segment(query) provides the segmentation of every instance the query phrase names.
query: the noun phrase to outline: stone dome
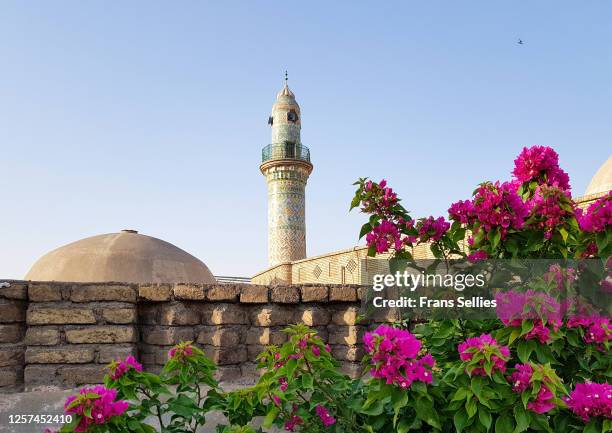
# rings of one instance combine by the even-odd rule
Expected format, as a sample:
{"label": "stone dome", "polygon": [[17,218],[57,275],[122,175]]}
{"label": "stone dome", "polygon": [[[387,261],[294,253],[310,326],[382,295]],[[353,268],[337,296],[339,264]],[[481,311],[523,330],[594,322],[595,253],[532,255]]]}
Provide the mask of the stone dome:
{"label": "stone dome", "polygon": [[105,234],[87,238],[65,245],[46,254],[36,261],[25,277],[26,280],[77,282],[111,282],[148,283],[176,283],[180,282],[197,283],[216,283],[215,278],[203,262],[181,249],[160,239],[140,234],[133,230],[124,230],[118,233]]}
{"label": "stone dome", "polygon": [[606,193],[612,189],[612,155],[599,169],[593,177],[587,188],[585,192],[585,196]]}

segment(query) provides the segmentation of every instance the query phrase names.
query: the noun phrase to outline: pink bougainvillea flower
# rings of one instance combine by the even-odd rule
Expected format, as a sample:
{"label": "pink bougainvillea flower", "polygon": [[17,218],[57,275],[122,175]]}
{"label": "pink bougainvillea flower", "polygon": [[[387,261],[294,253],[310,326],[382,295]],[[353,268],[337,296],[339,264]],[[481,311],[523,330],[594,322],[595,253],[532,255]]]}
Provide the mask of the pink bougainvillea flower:
{"label": "pink bougainvillea flower", "polygon": [[468,260],[473,263],[476,262],[480,261],[485,260],[489,257],[486,251],[479,250],[479,251],[472,252],[472,253],[467,256]]}
{"label": "pink bougainvillea flower", "polygon": [[558,161],[558,155],[551,147],[535,145],[529,148],[524,147],[519,155],[515,160],[515,167],[513,171],[513,175],[519,182],[523,183],[531,181],[535,181],[558,187],[565,190],[570,190],[569,177],[559,166]]}
{"label": "pink bougainvillea flower", "polygon": [[418,220],[416,227],[419,235],[419,240],[422,242],[432,241],[436,241],[440,240],[445,233],[449,230],[450,224],[442,216],[436,219],[432,216]]}
{"label": "pink bougainvillea flower", "polygon": [[131,369],[133,369],[138,372],[143,372],[142,365],[131,355],[126,357],[124,361],[118,359],[112,362],[109,366],[111,379],[116,380],[118,379]]}
{"label": "pink bougainvillea flower", "polygon": [[471,370],[470,375],[478,375],[487,376],[485,365],[487,362],[491,362],[491,375],[496,371],[506,372],[506,363],[510,357],[510,349],[506,346],[502,346],[489,334],[483,334],[478,337],[474,337],[468,338],[465,342],[458,344],[458,349],[461,360],[467,362],[471,361],[477,356],[478,362],[476,367]]}
{"label": "pink bougainvillea flower", "polygon": [[180,343],[169,350],[168,355],[169,359],[173,359],[182,362],[187,358],[193,355],[193,348],[190,341]]}
{"label": "pink bougainvillea flower", "polygon": [[612,225],[612,190],[607,195],[599,199],[588,207],[586,213],[581,209],[576,209],[576,217],[582,231],[593,233],[603,232]]}
{"label": "pink bougainvillea flower", "polygon": [[78,415],[82,417],[74,432],[86,432],[91,424],[104,424],[114,416],[122,415],[127,409],[130,403],[121,400],[115,401],[117,394],[117,390],[98,385],[93,387],[87,387],[80,390],[79,394],[67,398],[64,407],[66,414]]}
{"label": "pink bougainvillea flower", "polygon": [[587,423],[592,417],[612,418],[612,385],[608,383],[597,383],[588,382],[576,384],[575,388],[565,400],[566,403],[572,412]]}
{"label": "pink bougainvillea flower", "polygon": [[539,414],[545,413],[556,407],[554,400],[554,395],[550,389],[545,385],[541,385],[540,389],[535,400],[529,402],[527,406],[528,409]]}
{"label": "pink bougainvillea flower", "polygon": [[328,427],[336,423],[336,419],[332,416],[330,414],[328,410],[323,406],[319,404],[319,405],[316,406],[316,413],[319,417],[325,427]]}
{"label": "pink bougainvillea flower", "polygon": [[409,331],[395,328],[385,325],[381,325],[375,331],[367,333],[364,337],[364,345],[371,358],[372,368],[370,372],[376,378],[384,379],[387,384],[394,384],[406,389],[415,381],[431,383],[433,378],[431,369],[435,365],[435,361],[431,355],[427,355],[420,358],[418,357],[421,350],[421,342]]}

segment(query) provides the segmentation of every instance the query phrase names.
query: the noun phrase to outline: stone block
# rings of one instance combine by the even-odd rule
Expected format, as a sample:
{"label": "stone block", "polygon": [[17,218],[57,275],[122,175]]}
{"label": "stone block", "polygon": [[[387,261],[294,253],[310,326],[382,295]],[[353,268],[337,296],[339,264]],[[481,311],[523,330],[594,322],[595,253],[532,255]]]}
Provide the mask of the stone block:
{"label": "stone block", "polygon": [[21,341],[23,337],[24,331],[24,325],[17,323],[15,324],[0,324],[0,343],[16,343]]}
{"label": "stone block", "polygon": [[23,302],[16,301],[12,300],[4,300],[0,299],[0,323],[22,322],[25,321],[26,308]]}
{"label": "stone block", "polygon": [[308,307],[299,311],[299,315],[298,320],[308,326],[320,326],[329,324],[331,314],[327,308],[319,307]]}
{"label": "stone block", "polygon": [[273,303],[296,304],[300,302],[300,292],[298,288],[293,286],[279,286],[271,288],[271,300]]}
{"label": "stone block", "polygon": [[220,382],[234,382],[239,381],[242,377],[241,367],[234,365],[229,365],[227,366],[221,366],[216,370],[215,375],[215,379]]}
{"label": "stone block", "polygon": [[335,310],[332,314],[332,322],[337,325],[355,325],[359,322],[360,311],[358,307],[352,306],[347,307],[342,307]]}
{"label": "stone block", "polygon": [[281,329],[256,327],[251,327],[247,332],[246,339],[246,343],[250,345],[281,345],[288,340],[287,334],[281,331]]}
{"label": "stone block", "polygon": [[277,306],[268,306],[266,307],[258,307],[251,312],[251,323],[255,326],[278,326],[287,325],[293,323],[294,311],[288,308]]}
{"label": "stone block", "polygon": [[143,285],[138,287],[138,292],[139,298],[146,301],[159,302],[170,301],[172,294],[172,289],[171,285],[167,284],[161,284],[157,285]]}
{"label": "stone block", "polygon": [[32,325],[61,324],[92,324],[96,323],[96,319],[93,310],[82,308],[45,308],[38,307],[34,308],[30,308],[27,313],[27,324]]}
{"label": "stone block", "polygon": [[241,345],[236,347],[226,347],[204,346],[202,348],[207,356],[218,365],[232,365],[239,364],[247,360],[247,350],[245,346]]}
{"label": "stone block", "polygon": [[209,325],[219,325],[248,324],[248,317],[246,307],[235,304],[218,304],[216,305],[208,305],[203,309],[202,316],[202,323]]}
{"label": "stone block", "polygon": [[21,378],[19,374],[20,370],[13,368],[0,368],[0,389],[6,387],[11,387],[16,385],[21,382]]}
{"label": "stone block", "polygon": [[59,344],[60,340],[60,333],[58,329],[45,327],[30,327],[26,330],[25,341],[24,339],[25,344],[29,346],[46,345],[55,345]]}
{"label": "stone block", "polygon": [[24,382],[26,386],[26,389],[30,389],[34,386],[41,385],[60,385],[60,380],[57,376],[59,365],[38,365],[34,364],[32,365],[26,365],[24,371]]}
{"label": "stone block", "polygon": [[332,345],[331,348],[331,352],[334,358],[338,360],[346,360],[351,361],[360,362],[364,355],[365,355],[365,351],[362,346],[352,345],[354,346],[338,345]]}
{"label": "stone block", "polygon": [[357,293],[355,287],[345,286],[331,286],[329,294],[329,302],[357,302]]}
{"label": "stone block", "polygon": [[27,291],[28,287],[26,283],[9,282],[10,286],[8,287],[4,287],[0,288],[0,298],[10,299],[15,300],[27,300],[28,296]]}
{"label": "stone block", "polygon": [[99,347],[98,354],[97,362],[104,364],[107,364],[114,360],[119,359],[124,359],[128,356],[137,356],[137,348],[133,345],[126,346],[110,345],[104,345]]}
{"label": "stone block", "polygon": [[157,345],[173,345],[185,341],[193,341],[194,337],[194,329],[191,327],[172,327],[168,328],[148,328],[143,331],[143,336],[145,343]]}
{"label": "stone block", "polygon": [[201,329],[197,338],[197,342],[204,345],[231,347],[235,346],[241,343],[243,339],[243,329],[236,327],[222,327],[208,326]]}
{"label": "stone block", "polygon": [[158,313],[160,310],[159,305],[155,304],[139,304],[138,307],[138,311],[139,323],[148,325],[157,324],[158,322]]}
{"label": "stone block", "polygon": [[28,290],[28,296],[30,301],[35,302],[39,302],[62,301],[62,286],[57,284],[37,283],[31,283]]}
{"label": "stone block", "polygon": [[189,307],[183,303],[173,303],[171,304],[163,304],[160,309],[159,324],[164,325],[195,325],[200,323],[200,315],[196,309]]}
{"label": "stone block", "polygon": [[248,345],[247,348],[247,360],[253,362],[255,362],[260,354],[265,351],[265,346],[263,345]]}
{"label": "stone block", "polygon": [[301,296],[302,302],[327,302],[329,295],[329,288],[324,286],[305,286],[301,288]]}
{"label": "stone block", "polygon": [[24,361],[24,347],[5,347],[0,349],[0,368],[12,366],[19,366],[23,365]]}
{"label": "stone block", "polygon": [[74,302],[109,301],[117,301],[135,303],[137,299],[137,292],[136,288],[129,285],[111,285],[102,284],[98,285],[74,285],[71,290],[71,295],[70,299]]}
{"label": "stone block", "polygon": [[62,366],[58,368],[58,376],[64,384],[71,387],[84,385],[87,384],[98,384],[103,382],[104,375],[106,374],[106,370],[97,364],[85,364],[87,365],[71,366]]}
{"label": "stone block", "polygon": [[71,346],[66,346],[64,347],[43,348],[39,347],[34,348],[28,347],[25,353],[25,360],[26,364],[70,364],[89,363],[94,360],[95,352],[93,348],[83,348]]}
{"label": "stone block", "polygon": [[205,291],[203,286],[194,284],[176,284],[174,287],[174,298],[181,300],[205,300]]}
{"label": "stone block", "polygon": [[365,331],[364,327],[360,326],[341,326],[329,325],[328,328],[329,335],[328,338],[328,342],[332,345],[336,344],[343,345],[355,345],[360,344]]}
{"label": "stone block", "polygon": [[137,339],[137,332],[134,326],[93,326],[76,329],[67,329],[65,332],[67,342],[72,343],[120,343],[135,342]]}
{"label": "stone block", "polygon": [[239,286],[227,284],[228,285],[223,284],[219,285],[215,285],[207,289],[206,294],[206,299],[213,302],[227,301],[230,302],[238,302],[240,295],[241,290]]}
{"label": "stone block", "polygon": [[345,361],[346,362],[342,362],[340,370],[343,373],[354,379],[358,377],[361,373],[363,369],[363,368],[360,363]]}
{"label": "stone block", "polygon": [[114,324],[122,324],[135,323],[136,319],[136,312],[135,308],[110,308],[102,310],[102,316],[106,322]]}
{"label": "stone block", "polygon": [[268,303],[269,298],[268,287],[262,286],[253,285],[251,286],[243,286],[241,291],[240,298],[240,303]]}

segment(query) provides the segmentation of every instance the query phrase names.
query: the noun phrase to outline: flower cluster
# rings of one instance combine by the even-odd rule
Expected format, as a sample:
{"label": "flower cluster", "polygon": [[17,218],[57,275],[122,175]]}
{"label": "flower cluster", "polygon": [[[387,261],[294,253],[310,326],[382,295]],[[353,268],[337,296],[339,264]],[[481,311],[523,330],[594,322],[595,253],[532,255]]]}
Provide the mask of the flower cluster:
{"label": "flower cluster", "polygon": [[559,168],[558,159],[558,155],[552,148],[545,146],[538,146],[536,145],[529,148],[524,147],[520,154],[514,161],[515,165],[513,172],[514,177],[521,183],[535,181],[541,184],[545,183],[549,185],[558,187],[564,190],[569,190],[569,176],[563,170]]}
{"label": "flower cluster", "polygon": [[458,350],[462,361],[473,364],[466,369],[469,375],[492,375],[495,371],[506,372],[506,363],[510,357],[510,349],[506,346],[502,346],[489,334],[483,334],[478,337],[469,338],[458,346]]}
{"label": "flower cluster", "polygon": [[323,406],[319,404],[319,405],[316,406],[316,413],[325,427],[328,427],[336,423],[336,419],[332,416],[330,414],[328,410]]}
{"label": "flower cluster", "polygon": [[131,354],[123,361],[119,359],[110,363],[108,367],[110,371],[110,379],[117,380],[131,369],[133,369],[138,372],[142,372],[143,370],[142,366]]}
{"label": "flower cluster", "polygon": [[436,219],[432,216],[427,217],[429,218],[424,218],[418,221],[416,227],[418,231],[419,239],[422,242],[426,242],[430,240],[435,241],[440,240],[445,233],[450,229],[450,225],[442,216]]}
{"label": "flower cluster", "polygon": [[527,201],[527,206],[531,209],[528,228],[543,231],[546,239],[551,239],[555,228],[562,225],[568,217],[574,217],[574,210],[572,206],[571,195],[568,191],[555,186],[543,185],[539,185],[536,189],[531,199]]}
{"label": "flower cluster", "polygon": [[612,341],[612,324],[609,318],[596,314],[586,315],[582,314],[571,315],[567,320],[567,326],[570,328],[582,328],[584,332],[583,340],[588,344],[602,345]]}
{"label": "flower cluster", "polygon": [[451,219],[467,224],[479,223],[479,227],[488,233],[495,228],[499,228],[503,240],[509,229],[522,229],[529,212],[529,207],[517,193],[518,184],[512,182],[496,183],[487,182],[480,185],[475,194],[473,200],[460,201],[452,204],[448,211]]}
{"label": "flower cluster", "polygon": [[169,350],[168,355],[169,359],[173,359],[182,362],[194,353],[191,340],[186,342],[182,342],[175,346]]}
{"label": "flower cluster", "polygon": [[559,263],[555,263],[550,266],[548,271],[543,276],[544,280],[548,283],[555,282],[558,290],[563,292],[576,281],[577,277],[575,269],[570,267],[566,268],[561,267]]}
{"label": "flower cluster", "polygon": [[88,427],[93,424],[103,424],[107,422],[114,416],[123,414],[127,409],[130,404],[126,401],[115,401],[117,394],[117,390],[113,389],[109,389],[101,385],[88,388],[84,388],[75,396],[69,396],[66,401],[64,407],[66,414],[82,416],[74,432],[83,432],[87,431]]}
{"label": "flower cluster", "polygon": [[305,424],[302,418],[296,414],[298,407],[294,403],[292,412],[288,420],[285,422],[284,427],[286,431],[294,432],[296,427],[299,425]]}
{"label": "flower cluster", "polygon": [[571,411],[586,422],[592,417],[597,417],[612,418],[612,385],[608,383],[594,383],[589,382],[576,384],[575,388],[565,400]]}
{"label": "flower cluster", "polygon": [[499,319],[507,326],[517,327],[522,325],[523,321],[528,320],[533,321],[533,327],[525,336],[525,340],[537,339],[542,343],[547,343],[550,339],[550,328],[557,332],[562,323],[562,318],[561,305],[553,298],[545,293],[530,289],[525,292],[509,291],[496,293],[496,312]]}
{"label": "flower cluster", "polygon": [[612,190],[608,194],[589,206],[585,214],[582,209],[576,209],[576,215],[580,228],[584,231],[594,233],[602,232],[612,225]]}
{"label": "flower cluster", "polygon": [[[523,392],[534,387],[534,383],[532,383],[532,378],[534,370],[531,364],[516,364],[514,373],[509,378],[513,391],[519,393]],[[554,400],[555,396],[548,385],[541,383],[535,399],[528,402],[527,408],[539,414],[547,412],[556,406]],[[547,380],[546,375],[543,380]]]}
{"label": "flower cluster", "polygon": [[397,194],[389,187],[387,187],[387,183],[384,179],[377,183],[368,180],[364,185],[364,191],[367,198],[362,201],[362,211],[368,213],[373,213],[383,215],[388,215],[390,212],[390,208],[398,203]]}
{"label": "flower cluster", "polygon": [[407,242],[406,238],[402,239],[399,231],[395,224],[387,220],[382,220],[380,224],[374,227],[371,232],[366,235],[366,240],[368,247],[374,246],[377,253],[383,253],[388,251],[392,247],[399,251]]}
{"label": "flower cluster", "polygon": [[373,366],[371,373],[376,378],[385,379],[387,384],[394,384],[406,389],[415,381],[432,383],[432,370],[436,362],[430,354],[418,358],[421,350],[421,342],[409,331],[395,328],[385,325],[381,325],[375,331],[367,333],[364,337],[364,345],[370,355]]}

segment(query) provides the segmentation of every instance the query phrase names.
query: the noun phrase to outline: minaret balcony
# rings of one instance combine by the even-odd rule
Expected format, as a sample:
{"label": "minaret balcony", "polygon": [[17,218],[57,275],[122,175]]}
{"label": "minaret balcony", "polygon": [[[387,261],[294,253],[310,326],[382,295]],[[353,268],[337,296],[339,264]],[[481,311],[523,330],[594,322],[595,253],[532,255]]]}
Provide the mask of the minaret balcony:
{"label": "minaret balcony", "polygon": [[301,144],[289,143],[279,144],[270,144],[262,149],[262,164],[268,161],[288,159],[302,161],[306,162],[310,164],[310,153],[309,148]]}

